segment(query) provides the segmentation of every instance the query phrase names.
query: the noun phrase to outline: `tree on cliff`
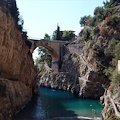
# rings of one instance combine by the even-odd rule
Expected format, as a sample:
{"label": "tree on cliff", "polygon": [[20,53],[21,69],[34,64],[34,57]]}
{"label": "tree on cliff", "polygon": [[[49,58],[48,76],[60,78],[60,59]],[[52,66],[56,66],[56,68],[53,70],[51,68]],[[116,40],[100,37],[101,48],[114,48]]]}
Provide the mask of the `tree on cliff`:
{"label": "tree on cliff", "polygon": [[71,41],[75,39],[75,36],[74,31],[63,31],[62,38],[62,40],[67,41]]}
{"label": "tree on cliff", "polygon": [[54,31],[52,37],[53,40],[60,40],[61,38],[62,32],[61,34],[60,28],[57,24],[57,30]]}
{"label": "tree on cliff", "polygon": [[60,28],[57,24],[57,29],[56,40],[60,40],[61,39]]}
{"label": "tree on cliff", "polygon": [[94,11],[94,16],[92,17],[88,16],[84,15],[86,16],[81,17],[80,22],[79,22],[82,27],[87,26],[87,25],[90,26],[94,27],[95,26],[100,22],[104,20],[106,20],[104,19],[110,15],[114,14],[115,10],[114,12],[114,9],[111,9],[114,7],[119,4],[117,3],[120,3],[120,0],[110,0],[110,2],[107,1],[102,3],[105,5],[102,7],[96,7]]}
{"label": "tree on cliff", "polygon": [[90,15],[88,16],[84,15],[86,16],[81,17],[80,22],[79,22],[81,26],[82,27],[83,27],[87,25],[87,21],[90,17]]}
{"label": "tree on cliff", "polygon": [[44,37],[45,40],[50,40],[50,36],[46,33]]}
{"label": "tree on cliff", "polygon": [[70,41],[75,39],[75,36],[74,31],[69,30],[71,31],[66,30],[64,31],[60,31],[60,27],[58,26],[57,25],[57,30],[54,31],[52,37],[53,40],[57,40]]}
{"label": "tree on cliff", "polygon": [[106,9],[107,8],[112,8],[116,6],[120,3],[120,0],[110,0],[110,2],[106,1],[107,2],[103,2],[103,3]]}

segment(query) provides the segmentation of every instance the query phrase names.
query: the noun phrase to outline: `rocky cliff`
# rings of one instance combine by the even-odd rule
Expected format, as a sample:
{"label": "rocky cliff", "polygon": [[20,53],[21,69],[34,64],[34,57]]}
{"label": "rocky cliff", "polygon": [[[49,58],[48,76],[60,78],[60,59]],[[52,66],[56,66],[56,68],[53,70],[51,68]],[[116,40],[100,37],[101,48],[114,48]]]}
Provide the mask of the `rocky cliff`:
{"label": "rocky cliff", "polygon": [[11,120],[13,116],[21,110],[28,102],[31,98],[34,92],[35,94],[36,92],[37,84],[36,79],[36,75],[32,58],[28,47],[26,46],[25,41],[22,36],[22,34],[20,30],[18,30],[15,20],[11,14],[9,9],[4,6],[6,4],[0,4],[0,120]]}
{"label": "rocky cliff", "polygon": [[100,98],[104,93],[104,86],[110,82],[104,74],[98,74],[97,71],[96,55],[95,51],[91,49],[89,41],[84,47],[83,44],[81,42],[75,41],[75,43],[73,45],[72,43],[67,46],[66,47],[66,53],[64,57],[63,63],[60,71],[57,75],[57,73],[47,72],[40,77],[40,85],[58,89],[62,89],[65,90],[70,91],[73,93],[74,93],[83,98]]}
{"label": "rocky cliff", "polygon": [[104,107],[104,109],[102,113],[105,120],[120,120],[120,91],[119,93],[120,87],[120,74],[118,70],[118,60],[120,60],[120,8],[119,1],[116,1],[110,0],[110,2],[104,2],[104,7],[97,7],[94,12],[94,17],[86,16],[84,16],[80,22],[80,24],[84,27],[79,34],[78,40],[74,41],[68,45],[66,47],[66,53],[64,57],[62,66],[60,72],[61,73],[55,74],[50,71],[48,71],[44,74],[40,74],[40,84],[44,86],[48,86],[54,88],[66,90],[70,91],[84,98],[100,98],[101,95],[103,97],[101,97]]}

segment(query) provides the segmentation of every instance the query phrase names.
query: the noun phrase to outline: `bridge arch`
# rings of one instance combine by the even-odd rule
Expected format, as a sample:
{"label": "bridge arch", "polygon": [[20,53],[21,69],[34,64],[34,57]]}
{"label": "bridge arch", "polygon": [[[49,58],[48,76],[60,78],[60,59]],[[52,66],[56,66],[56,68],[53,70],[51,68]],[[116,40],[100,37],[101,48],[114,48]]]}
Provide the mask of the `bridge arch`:
{"label": "bridge arch", "polygon": [[59,57],[58,53],[55,48],[49,45],[39,44],[40,45],[36,46],[36,48],[34,48],[33,52],[37,47],[38,47],[42,46],[46,48],[47,50],[48,48],[49,53],[50,53],[52,58],[52,62],[54,62],[59,61]]}
{"label": "bridge arch", "polygon": [[30,39],[31,43],[32,41],[31,51],[33,52],[35,49],[36,48],[40,46],[42,46],[48,49],[48,50],[52,57],[52,68],[54,72],[58,72],[59,70],[60,65],[62,62],[63,57],[64,53],[63,51],[65,51],[63,49],[65,44],[67,43],[64,41],[63,41],[53,40],[55,41],[51,40],[53,41],[47,40],[43,40],[45,39],[39,40]]}

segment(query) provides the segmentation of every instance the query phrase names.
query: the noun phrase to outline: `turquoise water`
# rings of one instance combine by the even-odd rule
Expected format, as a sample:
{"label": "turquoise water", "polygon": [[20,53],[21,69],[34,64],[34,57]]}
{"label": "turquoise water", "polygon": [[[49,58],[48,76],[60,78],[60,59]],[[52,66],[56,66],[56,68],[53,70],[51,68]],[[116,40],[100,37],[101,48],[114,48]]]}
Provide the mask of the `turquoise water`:
{"label": "turquoise water", "polygon": [[[48,118],[61,117],[71,117],[76,116],[93,117],[99,117],[101,116],[101,112],[103,108],[99,103],[99,101],[97,100],[85,99],[81,99],[68,92],[64,91],[55,90],[43,87],[41,87],[40,90],[40,94],[36,96],[34,96],[27,106],[18,114],[17,115],[13,120],[44,120]],[[95,113],[91,110],[94,109],[95,111]]]}

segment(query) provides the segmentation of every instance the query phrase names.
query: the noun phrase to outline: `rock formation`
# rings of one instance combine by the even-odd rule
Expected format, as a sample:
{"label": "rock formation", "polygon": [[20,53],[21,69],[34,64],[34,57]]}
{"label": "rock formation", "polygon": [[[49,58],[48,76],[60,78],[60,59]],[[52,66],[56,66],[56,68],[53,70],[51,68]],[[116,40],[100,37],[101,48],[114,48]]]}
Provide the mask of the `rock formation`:
{"label": "rock formation", "polygon": [[11,120],[13,116],[21,110],[28,102],[31,98],[33,94],[37,92],[36,72],[35,73],[34,65],[28,46],[26,46],[25,41],[22,37],[22,34],[20,30],[18,30],[15,20],[11,14],[9,9],[4,5],[0,4],[0,120]]}
{"label": "rock formation", "polygon": [[[120,6],[118,1],[114,1],[110,0],[110,2],[106,3],[103,4],[105,5],[103,8],[97,7],[95,11],[95,16],[92,18],[91,16],[85,24],[84,29],[82,29],[79,35],[78,40],[74,41],[68,45],[66,47],[66,53],[64,57],[63,63],[59,73],[54,75],[55,74],[50,71],[45,73],[47,74],[40,74],[40,84],[44,86],[52,87],[53,88],[67,90],[77,94],[81,97],[86,98],[98,98],[101,96],[102,101],[104,106],[104,109],[102,113],[104,119],[107,120],[120,120],[120,91],[119,93],[120,87],[120,74],[118,73],[117,64],[118,60],[120,60],[120,27]],[[102,10],[102,15],[101,13]],[[51,78],[52,75],[52,80]]]}
{"label": "rock formation", "polygon": [[57,73],[47,72],[40,77],[40,85],[58,89],[62,89],[65,90],[70,91],[73,93],[74,93],[83,98],[100,98],[104,93],[104,87],[108,82],[108,80],[106,76],[102,74],[101,73],[101,77],[97,72],[97,68],[96,59],[94,51],[90,48],[90,43],[86,43],[89,45],[84,46],[80,43],[75,43],[77,44],[71,44],[66,47],[66,53],[64,57],[63,63],[60,71],[57,75]]}
{"label": "rock formation", "polygon": [[94,12],[94,17],[87,16],[84,16],[80,22],[80,24],[84,27],[79,34],[78,40],[74,41],[68,45],[66,47],[66,53],[63,60],[62,66],[59,73],[57,74],[52,73],[52,71],[47,71],[47,70],[42,73],[38,74],[40,75],[40,85],[58,89],[61,89],[70,91],[78,95],[83,98],[100,98],[101,95],[103,99],[104,109],[102,113],[105,120],[120,120],[120,91],[119,93],[120,87],[120,74],[118,73],[117,64],[118,60],[120,60],[120,8],[120,4],[119,0],[111,0],[108,2],[109,1],[104,2],[104,6],[102,7],[97,7]]}

